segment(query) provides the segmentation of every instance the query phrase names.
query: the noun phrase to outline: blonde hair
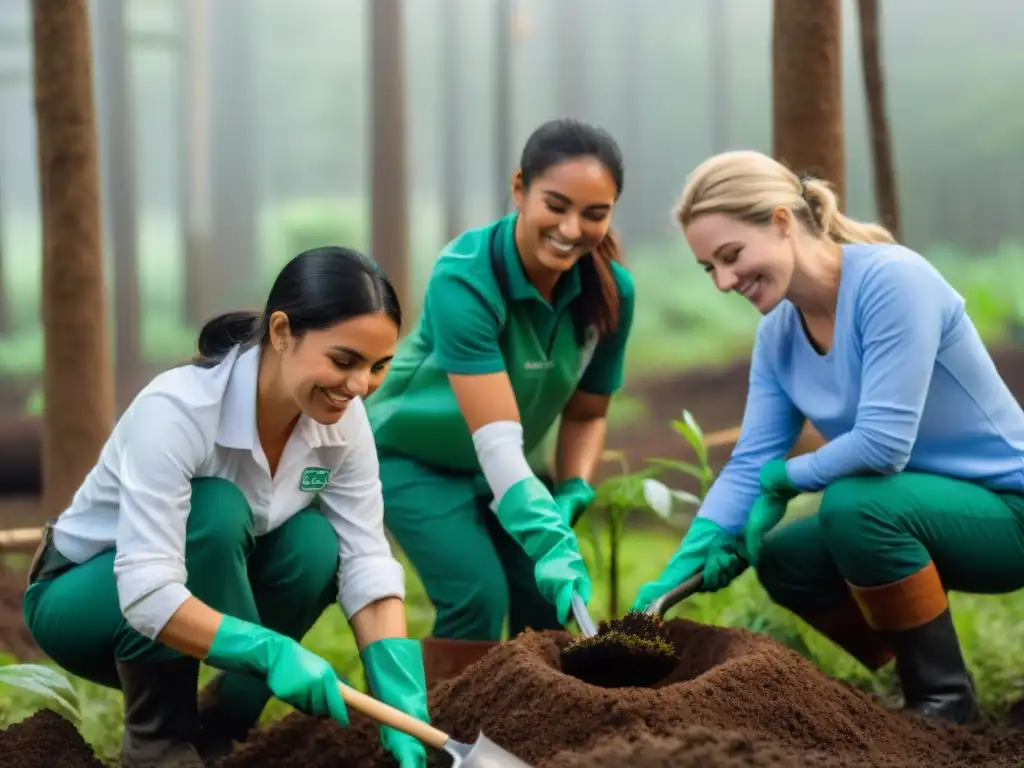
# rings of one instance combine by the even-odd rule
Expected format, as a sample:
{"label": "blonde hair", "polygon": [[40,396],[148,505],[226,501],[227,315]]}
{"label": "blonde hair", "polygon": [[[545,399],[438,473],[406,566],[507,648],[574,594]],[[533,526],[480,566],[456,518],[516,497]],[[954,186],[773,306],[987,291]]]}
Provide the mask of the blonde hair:
{"label": "blonde hair", "polygon": [[811,233],[835,242],[852,244],[895,243],[895,238],[889,230],[879,224],[860,222],[841,213],[837,196],[828,182],[812,177],[800,177],[774,158],[759,152],[746,150],[720,153],[705,160],[691,172],[674,212],[677,222],[684,227],[701,214],[722,213],[757,226],[766,226],[771,223],[774,210],[779,207],[789,208],[797,220]]}

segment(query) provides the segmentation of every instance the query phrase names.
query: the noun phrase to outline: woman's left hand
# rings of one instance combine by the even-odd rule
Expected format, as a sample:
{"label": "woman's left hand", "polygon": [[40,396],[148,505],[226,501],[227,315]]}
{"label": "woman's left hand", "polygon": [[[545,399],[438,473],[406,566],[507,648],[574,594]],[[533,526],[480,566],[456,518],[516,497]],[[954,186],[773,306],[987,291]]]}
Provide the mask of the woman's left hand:
{"label": "woman's left hand", "polygon": [[800,492],[792,483],[787,472],[785,459],[777,459],[765,463],[760,472],[761,494],[752,507],[744,531],[745,543],[752,565],[758,562],[764,536],[783,519],[789,501]]}
{"label": "woman's left hand", "polygon": [[575,477],[564,481],[555,491],[553,495],[554,500],[562,515],[563,520],[567,526],[572,527],[586,509],[594,500],[596,492],[583,478]]}
{"label": "woman's left hand", "polygon": [[[412,716],[429,723],[426,686],[421,645],[417,640],[405,638],[386,638],[372,643],[364,648],[360,654],[372,694],[375,698]],[[385,726],[380,728],[382,744],[395,758],[401,768],[424,768],[426,764],[426,748],[417,739]]]}

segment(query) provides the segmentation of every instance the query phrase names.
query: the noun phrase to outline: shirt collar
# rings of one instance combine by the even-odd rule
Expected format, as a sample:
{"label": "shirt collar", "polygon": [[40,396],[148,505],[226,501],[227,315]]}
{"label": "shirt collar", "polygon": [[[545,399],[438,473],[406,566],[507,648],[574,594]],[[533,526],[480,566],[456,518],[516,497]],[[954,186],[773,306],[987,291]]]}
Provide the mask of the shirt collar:
{"label": "shirt collar", "polygon": [[[515,240],[515,226],[519,214],[516,210],[503,218],[498,224],[503,230],[495,240],[499,250],[499,254],[506,266],[509,293],[511,300],[532,300],[548,304],[529,280],[525,272]],[[581,289],[578,262],[571,270],[563,275],[556,284],[551,305],[555,311],[560,312],[566,308],[571,301],[579,295]]]}
{"label": "shirt collar", "polygon": [[[258,442],[256,419],[256,400],[258,375],[261,347],[257,345],[241,352],[236,347],[221,364],[228,365],[233,364],[223,397],[216,443],[227,448],[254,450]],[[342,424],[344,417],[335,425],[326,426],[319,424],[303,413],[296,424],[295,432],[311,449],[323,446],[336,447],[346,445]]]}

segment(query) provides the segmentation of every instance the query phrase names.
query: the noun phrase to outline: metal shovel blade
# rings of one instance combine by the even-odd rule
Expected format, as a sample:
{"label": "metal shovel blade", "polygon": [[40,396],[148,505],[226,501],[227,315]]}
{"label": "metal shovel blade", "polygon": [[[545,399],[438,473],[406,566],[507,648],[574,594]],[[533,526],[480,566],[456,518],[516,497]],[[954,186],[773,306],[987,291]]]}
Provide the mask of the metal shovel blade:
{"label": "metal shovel blade", "polygon": [[453,757],[452,768],[533,768],[529,764],[523,761],[487,738],[484,734],[480,733],[473,744],[462,743],[449,738],[443,746],[444,751]]}

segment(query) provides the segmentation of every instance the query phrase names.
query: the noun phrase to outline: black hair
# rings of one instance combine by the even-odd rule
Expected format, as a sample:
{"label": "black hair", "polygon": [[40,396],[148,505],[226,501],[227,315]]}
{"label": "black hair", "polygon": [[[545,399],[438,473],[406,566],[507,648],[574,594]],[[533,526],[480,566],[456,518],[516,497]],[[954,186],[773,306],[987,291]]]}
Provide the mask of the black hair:
{"label": "black hair", "polygon": [[395,289],[378,265],[367,256],[353,249],[335,246],[324,246],[305,251],[292,258],[281,270],[273,283],[263,310],[226,312],[207,321],[199,333],[197,344],[198,353],[191,363],[203,367],[211,367],[219,363],[236,346],[248,347],[269,341],[269,320],[274,313],[280,311],[287,315],[291,334],[298,337],[311,330],[321,330],[352,317],[374,313],[383,312],[401,328],[401,307]]}
{"label": "black hair", "polygon": [[[571,159],[588,157],[598,160],[608,171],[616,186],[616,201],[622,193],[624,182],[624,163],[621,149],[613,137],[605,129],[569,117],[545,122],[530,135],[521,154],[520,171],[524,188],[528,189],[534,179],[553,166]],[[622,263],[622,251],[618,236],[611,230],[592,253],[586,254],[580,261],[581,294],[574,309],[579,330],[593,324],[601,337],[612,333],[618,328],[620,304],[617,286],[612,273],[611,261]]]}

